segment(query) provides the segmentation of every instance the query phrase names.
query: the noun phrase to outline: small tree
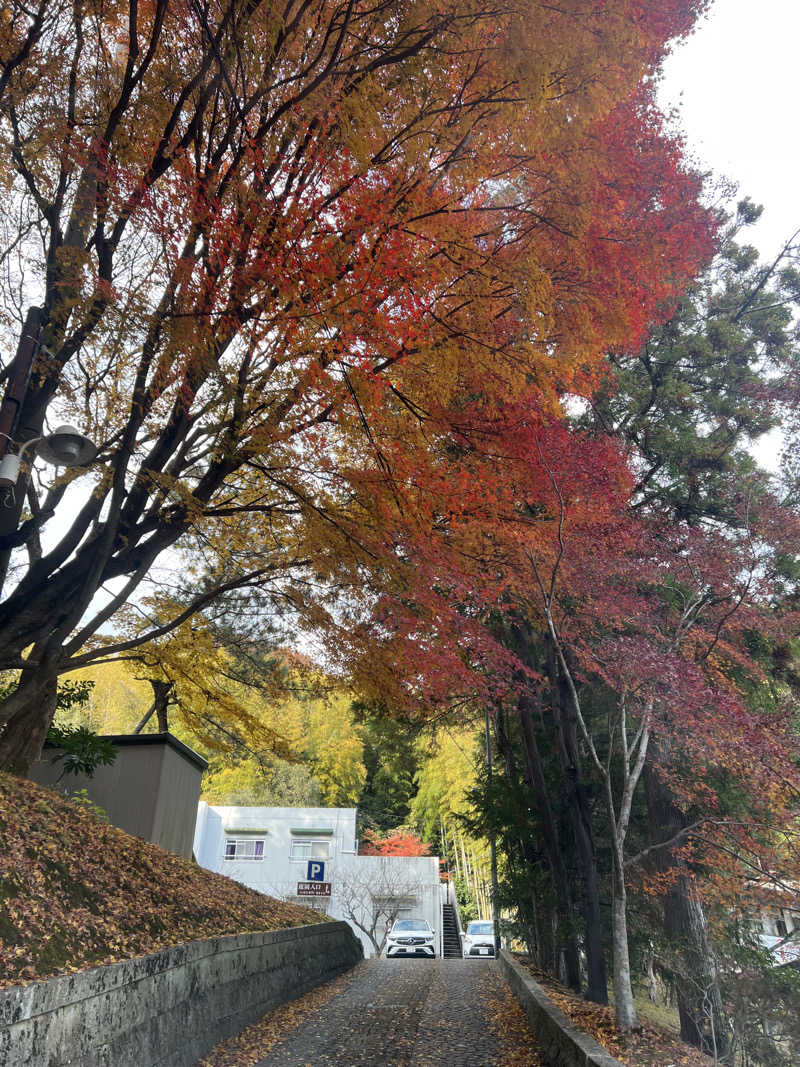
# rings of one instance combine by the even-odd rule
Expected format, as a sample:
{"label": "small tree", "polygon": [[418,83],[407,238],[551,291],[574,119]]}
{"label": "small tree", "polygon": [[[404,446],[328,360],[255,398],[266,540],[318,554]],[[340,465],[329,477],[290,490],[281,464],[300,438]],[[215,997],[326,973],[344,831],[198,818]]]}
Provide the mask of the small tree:
{"label": "small tree", "polygon": [[367,937],[376,956],[380,956],[384,949],[389,930],[402,911],[416,904],[422,895],[424,888],[418,877],[398,858],[382,857],[378,867],[372,863],[358,862],[336,879],[337,902],[344,918]]}

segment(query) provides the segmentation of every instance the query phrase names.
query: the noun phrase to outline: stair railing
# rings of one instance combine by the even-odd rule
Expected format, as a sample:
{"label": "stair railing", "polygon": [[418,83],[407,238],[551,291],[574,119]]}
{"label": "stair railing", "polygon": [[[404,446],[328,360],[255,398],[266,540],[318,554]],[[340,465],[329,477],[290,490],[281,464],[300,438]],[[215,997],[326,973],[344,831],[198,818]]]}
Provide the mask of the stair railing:
{"label": "stair railing", "polygon": [[452,898],[452,902],[455,914],[459,939],[459,945],[463,956],[463,928],[456,894],[453,891]]}
{"label": "stair railing", "polygon": [[449,877],[446,881],[440,882],[440,918],[439,929],[440,951],[439,959],[444,959],[444,909],[445,905],[450,903],[451,889],[451,883]]}

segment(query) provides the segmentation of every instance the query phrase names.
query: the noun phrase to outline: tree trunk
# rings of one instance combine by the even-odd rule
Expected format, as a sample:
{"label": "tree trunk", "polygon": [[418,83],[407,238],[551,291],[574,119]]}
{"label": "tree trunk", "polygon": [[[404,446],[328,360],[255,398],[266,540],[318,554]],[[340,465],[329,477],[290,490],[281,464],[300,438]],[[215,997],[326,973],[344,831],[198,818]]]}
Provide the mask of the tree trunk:
{"label": "tree trunk", "polygon": [[537,900],[535,913],[536,925],[537,955],[537,965],[544,971],[556,977],[558,976],[558,954],[556,948],[556,924],[552,907],[541,897]]}
{"label": "tree trunk", "polygon": [[549,798],[540,756],[533,728],[529,698],[524,694],[518,699],[518,711],[522,729],[523,749],[527,774],[537,802],[538,813],[547,857],[552,872],[556,906],[559,923],[559,936],[564,956],[567,984],[578,993],[581,988],[579,953],[574,927],[568,877]]}
{"label": "tree trunk", "polygon": [[683,956],[684,967],[675,973],[677,1004],[680,1018],[682,1039],[710,1055],[718,1057],[726,1053],[728,1045],[728,1024],[719,988],[715,960],[709,943],[707,922],[702,906],[687,877],[681,875],[664,896],[664,928],[667,939]]}
{"label": "tree trunk", "polygon": [[581,870],[582,898],[585,929],[585,944],[587,975],[586,999],[602,1004],[608,1004],[608,982],[606,968],[596,855],[588,800],[581,776],[581,765],[577,735],[577,726],[573,704],[559,671],[552,643],[548,641],[548,672],[551,683],[553,709],[557,727],[559,756],[566,785],[567,804]]}
{"label": "tree trunk", "polygon": [[[688,875],[680,874],[662,897],[664,933],[674,956],[673,970],[682,1039],[705,1052],[720,1057],[726,1053],[729,1045],[729,1027],[718,983],[716,964],[710,943],[706,918]],[[648,763],[644,771],[650,838],[653,844],[674,839],[687,824],[686,816],[675,804],[671,792],[658,776],[654,767]],[[665,848],[655,851],[656,870],[667,871],[671,868],[671,853]],[[661,758],[666,758],[662,744]]]}
{"label": "tree trunk", "polygon": [[168,732],[168,705],[173,702],[173,682],[150,678],[148,680],[153,690],[154,699],[152,704],[132,732],[138,735],[156,712],[159,732],[164,733]]}
{"label": "tree trunk", "polygon": [[0,769],[25,777],[41,753],[48,730],[55,714],[57,697],[57,676],[41,669],[22,670],[17,690],[3,701],[3,710],[6,717],[0,738]]}
{"label": "tree trunk", "polygon": [[624,1029],[639,1030],[639,1024],[634,1002],[631,979],[627,924],[627,904],[623,862],[620,848],[613,846],[615,854],[613,861],[612,934],[613,980],[615,1000],[615,1013],[617,1025]]}
{"label": "tree trunk", "polygon": [[[494,718],[497,748],[504,762],[513,800],[515,817],[515,841],[524,865],[531,874],[544,865],[544,860],[531,837],[529,822],[521,801],[521,784],[517,762],[501,709]],[[556,956],[553,933],[552,910],[536,892],[532,878],[529,878],[530,912],[533,921],[528,942],[529,952],[539,968],[555,974]]]}

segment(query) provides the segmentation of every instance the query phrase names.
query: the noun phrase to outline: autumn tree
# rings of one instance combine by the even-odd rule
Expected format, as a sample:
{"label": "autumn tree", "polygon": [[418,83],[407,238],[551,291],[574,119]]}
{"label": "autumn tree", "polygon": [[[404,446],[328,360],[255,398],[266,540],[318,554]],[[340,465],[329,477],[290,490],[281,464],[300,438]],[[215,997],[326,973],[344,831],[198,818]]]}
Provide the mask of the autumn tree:
{"label": "autumn tree", "polygon": [[431,851],[431,845],[420,838],[411,827],[400,827],[381,836],[373,831],[367,830],[364,836],[364,840],[359,850],[362,855],[402,856],[420,856],[429,855]]}
{"label": "autumn tree", "polygon": [[316,807],[322,805],[322,792],[308,765],[281,759],[270,753],[262,753],[259,758],[248,757],[236,760],[229,757],[212,755],[203,782],[202,799],[213,805],[284,807]]}
{"label": "autumn tree", "polygon": [[[681,300],[673,317],[654,332],[637,352],[611,352],[608,387],[599,390],[583,423],[618,435],[630,447],[635,478],[632,506],[643,515],[687,523],[695,530],[724,532],[725,553],[758,544],[760,570],[772,570],[776,590],[792,585],[794,499],[755,461],[750,444],[782,422],[791,427],[792,385],[797,358],[796,301],[796,237],[785,244],[771,263],[760,263],[755,249],[746,244],[746,228],[758,218],[761,209],[745,200],[725,223],[719,254]],[[685,746],[679,739],[663,735],[654,739],[644,773],[651,822],[650,863],[660,867],[669,966],[675,982],[683,1039],[720,1052],[728,1028],[722,1010],[711,934],[695,874],[678,858],[699,808],[686,800],[693,787],[684,780],[674,793],[666,780],[688,762]],[[786,641],[776,636],[772,620],[762,617],[758,639],[751,632],[745,643],[759,670],[777,681],[788,653]],[[763,707],[767,682],[745,681],[744,695],[751,704]],[[762,651],[775,641],[775,663],[769,664]],[[748,873],[743,867],[734,895],[739,898]],[[785,729],[780,712],[775,714],[775,737]]]}
{"label": "autumn tree", "polygon": [[[433,602],[428,586],[452,593],[453,667],[482,621],[473,606],[480,595],[512,616],[524,610],[529,623],[538,627],[558,666],[558,675],[548,678],[552,708],[561,683],[566,688],[563,697],[604,798],[607,840],[613,845],[613,933],[617,1013],[622,1025],[636,1027],[627,939],[627,883],[630,860],[625,847],[635,795],[640,791],[651,739],[678,738],[687,757],[684,802],[699,804],[704,825],[711,825],[718,811],[710,801],[708,765],[735,775],[752,799],[774,795],[780,781],[793,781],[788,734],[746,706],[743,678],[758,679],[759,668],[747,651],[749,631],[774,629],[771,600],[776,575],[764,548],[784,543],[794,520],[782,528],[763,500],[756,525],[741,524],[746,535],[734,540],[724,531],[638,519],[628,504],[634,480],[616,443],[577,434],[565,423],[528,412],[517,412],[513,437],[493,437],[491,458],[503,455],[507,494],[505,510],[484,508],[480,516],[481,544],[474,525],[450,523],[447,540],[452,556],[442,551],[430,562],[413,606],[406,593],[405,608],[420,667],[412,682],[418,695],[426,656],[432,694],[441,683],[469,685],[465,671],[443,671],[442,625],[436,645],[421,629]],[[539,815],[553,832],[549,847],[559,920],[567,931],[573,907],[555,818],[546,815],[551,800],[532,744],[524,749]],[[489,626],[482,648],[483,660],[472,659],[472,694],[490,698],[486,670],[492,652],[496,669],[511,660],[489,642],[498,633]],[[760,755],[758,775],[737,772],[738,731]],[[519,661],[514,688],[536,690],[535,663]],[[609,693],[604,716],[587,717],[593,687]],[[481,587],[480,572],[465,569],[466,547],[493,579]],[[472,451],[467,460],[475,472],[486,459]]]}
{"label": "autumn tree", "polygon": [[[419,741],[420,766],[416,776],[417,790],[411,805],[412,818],[423,838],[432,839],[443,836],[442,825],[465,811],[468,806],[467,794],[474,782],[475,729],[469,726],[461,729],[444,727],[437,731],[430,731]],[[441,846],[445,852],[450,852],[450,847],[444,839]]]}
{"label": "autumn tree", "polygon": [[[512,689],[518,690],[521,722],[530,723],[526,679],[548,665],[528,662],[515,641],[506,641],[490,620],[514,610],[516,598],[533,609],[532,625],[553,648],[542,605],[533,605],[525,583],[531,581],[529,557],[542,548],[551,563],[558,551],[551,535],[554,503],[550,471],[542,459],[542,448],[563,459],[568,469],[569,491],[578,505],[584,545],[597,565],[583,580],[585,594],[605,578],[595,540],[602,533],[610,544],[624,523],[603,534],[603,514],[626,506],[631,481],[616,445],[579,439],[557,415],[539,390],[529,388],[497,412],[482,382],[473,379],[469,398],[452,420],[443,450],[424,487],[433,501],[424,543],[410,524],[394,527],[397,553],[410,573],[398,592],[384,592],[373,615],[369,658],[357,664],[361,684],[368,688],[378,679],[396,681],[390,700],[400,707],[405,697],[423,707],[446,703],[471,711]],[[665,279],[644,268],[640,288],[627,286],[636,239],[631,229],[631,217],[602,216],[618,238],[627,235],[623,254],[606,256],[611,291],[632,301],[614,327],[630,346],[641,341],[648,315],[666,314],[658,303],[675,294],[711,249],[708,220],[695,216],[694,239],[679,250],[677,234],[684,233],[686,194],[698,188],[692,176],[681,171],[673,152],[667,165],[661,150],[669,144],[660,131],[658,118],[644,100],[613,114],[603,124],[608,175],[626,172],[631,196],[657,197],[662,211],[651,217],[643,200],[640,221],[653,227],[648,251],[671,262],[673,272]],[[524,745],[525,770],[542,818],[554,885],[560,942],[571,985],[580,985],[580,967],[571,888],[541,762],[532,742]],[[591,839],[584,831],[588,810],[579,785],[573,792],[575,836],[584,853],[585,898],[591,905],[593,995],[605,998],[603,947],[598,935],[599,907]],[[561,379],[561,392],[591,391],[593,381],[587,369],[584,376]],[[574,762],[575,741],[564,749],[564,774]],[[390,657],[395,670],[375,672],[383,651]],[[622,947],[619,967],[627,966],[627,950]],[[341,645],[348,645],[340,626]],[[619,1004],[633,1002],[629,994]],[[480,440],[474,430],[482,424]]]}
{"label": "autumn tree", "polygon": [[385,946],[388,932],[403,910],[418,904],[428,889],[402,861],[388,854],[375,861],[361,860],[343,867],[336,873],[336,907],[347,921],[353,925],[367,938],[375,956],[380,956]]}
{"label": "autumn tree", "polygon": [[[341,681],[327,676],[304,657],[283,649],[269,653],[252,651],[244,662],[241,649],[216,628],[208,626],[205,615],[198,615],[191,626],[180,626],[158,644],[151,642],[130,653],[132,669],[149,678],[156,695],[171,700],[172,729],[187,738],[212,760],[213,793],[219,798],[229,789],[233,794],[307,796],[334,807],[356,804],[364,785],[363,744],[353,717],[351,694],[341,688]],[[137,726],[146,723],[158,709],[155,699]]]}
{"label": "autumn tree", "polygon": [[[0,765],[24,769],[35,756],[52,715],[58,674],[157,637],[227,591],[256,588],[267,601],[315,614],[302,576],[357,570],[375,558],[364,551],[350,486],[352,466],[368,461],[396,506],[415,509],[407,481],[437,430],[430,417],[478,378],[499,404],[522,382],[566,383],[643,315],[621,291],[647,248],[660,263],[693,234],[692,223],[662,242],[640,216],[641,241],[605,241],[616,222],[646,211],[657,221],[677,201],[652,195],[627,203],[635,191],[618,168],[627,140],[608,117],[658,61],[671,37],[689,30],[694,4],[572,1],[557,8],[529,0],[525,5],[331,0],[273,5],[226,0],[202,6],[163,0],[110,7],[45,0],[33,11],[14,1],[0,27],[2,331],[16,373],[33,356],[29,387],[17,410],[6,408],[14,448],[41,435],[45,418],[71,418],[100,445],[92,476],[49,478],[23,473],[1,512],[0,544],[7,595],[0,616],[0,668],[19,671],[18,686],[1,705]],[[169,581],[154,565],[180,548],[207,556],[206,589],[148,632],[115,641],[97,637],[147,578]],[[172,570],[188,565],[179,553],[170,557]],[[607,185],[608,166],[617,172],[618,189]],[[55,526],[68,501],[73,518]],[[653,142],[651,160],[667,154]]]}

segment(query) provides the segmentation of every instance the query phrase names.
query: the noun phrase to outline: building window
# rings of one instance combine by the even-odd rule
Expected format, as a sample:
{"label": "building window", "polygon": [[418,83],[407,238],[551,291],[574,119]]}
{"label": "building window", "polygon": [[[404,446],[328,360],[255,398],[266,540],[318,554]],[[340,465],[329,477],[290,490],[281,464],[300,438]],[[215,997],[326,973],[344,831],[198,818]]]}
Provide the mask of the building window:
{"label": "building window", "polygon": [[264,855],[264,838],[236,838],[228,837],[225,841],[224,860],[251,861],[262,860]]}
{"label": "building window", "polygon": [[325,839],[301,838],[293,838],[291,842],[290,855],[290,859],[295,860],[303,860],[316,859],[325,860],[329,858],[330,852],[330,841]]}

